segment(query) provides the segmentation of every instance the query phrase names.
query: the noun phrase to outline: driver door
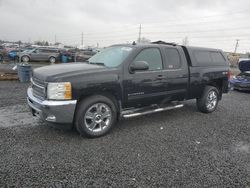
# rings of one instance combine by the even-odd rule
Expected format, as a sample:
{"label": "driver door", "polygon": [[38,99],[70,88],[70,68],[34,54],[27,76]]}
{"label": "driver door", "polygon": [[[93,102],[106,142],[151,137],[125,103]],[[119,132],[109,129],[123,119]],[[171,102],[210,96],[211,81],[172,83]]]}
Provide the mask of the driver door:
{"label": "driver door", "polygon": [[143,61],[147,62],[150,68],[147,70],[138,71],[132,72],[128,70],[124,80],[124,97],[126,101],[125,106],[130,107],[140,106],[144,106],[157,103],[162,100],[163,96],[164,86],[164,80],[165,76],[163,74],[163,62],[160,49],[158,48],[146,48],[139,52],[136,56],[133,61],[136,65],[136,62]]}

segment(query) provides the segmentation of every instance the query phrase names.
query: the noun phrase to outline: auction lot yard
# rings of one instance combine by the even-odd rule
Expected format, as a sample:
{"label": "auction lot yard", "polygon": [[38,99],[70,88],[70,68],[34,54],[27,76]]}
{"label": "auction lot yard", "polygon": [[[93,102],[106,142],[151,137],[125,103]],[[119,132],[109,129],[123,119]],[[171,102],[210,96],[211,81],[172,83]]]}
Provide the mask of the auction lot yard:
{"label": "auction lot yard", "polygon": [[96,139],[87,139],[78,135],[76,131],[63,131],[49,127],[32,116],[26,104],[26,90],[29,84],[25,84],[14,81],[1,81],[0,86],[0,187],[134,187],[250,187],[250,93],[233,91],[229,94],[225,94],[215,113],[209,114],[203,114],[197,111],[195,101],[188,101],[184,108],[122,121],[106,136]]}

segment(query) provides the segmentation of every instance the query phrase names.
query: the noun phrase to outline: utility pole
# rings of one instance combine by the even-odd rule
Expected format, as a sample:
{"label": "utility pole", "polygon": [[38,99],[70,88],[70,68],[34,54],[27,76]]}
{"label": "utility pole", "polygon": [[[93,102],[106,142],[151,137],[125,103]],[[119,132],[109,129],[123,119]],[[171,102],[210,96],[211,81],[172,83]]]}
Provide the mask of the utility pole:
{"label": "utility pole", "polygon": [[19,41],[19,50],[18,54],[19,56],[18,61],[19,59],[19,64],[21,64],[21,41]]}
{"label": "utility pole", "polygon": [[139,30],[139,36],[138,41],[140,44],[141,40],[141,28],[142,30],[141,25],[140,23]]}
{"label": "utility pole", "polygon": [[57,36],[55,34],[55,45],[57,42]]}
{"label": "utility pole", "polygon": [[81,38],[81,46],[83,46],[83,33],[82,31]]}
{"label": "utility pole", "polygon": [[237,39],[236,38],[236,43],[234,53],[238,52],[237,51],[238,45],[239,47],[239,41],[241,40]]}

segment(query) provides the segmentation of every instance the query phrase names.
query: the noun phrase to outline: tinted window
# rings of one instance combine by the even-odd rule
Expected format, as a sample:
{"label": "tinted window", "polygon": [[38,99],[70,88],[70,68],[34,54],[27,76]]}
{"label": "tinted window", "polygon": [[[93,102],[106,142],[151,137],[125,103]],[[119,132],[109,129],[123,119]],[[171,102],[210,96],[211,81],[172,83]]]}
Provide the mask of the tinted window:
{"label": "tinted window", "polygon": [[37,49],[32,52],[36,53],[40,53],[40,51],[41,50]]}
{"label": "tinted window", "polygon": [[220,52],[212,51],[196,51],[195,50],[194,55],[196,59],[198,67],[199,66],[211,66],[209,65],[215,66],[222,65],[226,65],[227,63],[225,59]]}
{"label": "tinted window", "polygon": [[212,62],[210,54],[208,51],[195,51],[194,55],[195,55],[196,60],[198,64],[210,64]]}
{"label": "tinted window", "polygon": [[210,55],[211,53],[211,57],[213,61],[213,62],[218,63],[225,62],[225,60],[221,53],[217,52],[211,52]]}
{"label": "tinted window", "polygon": [[50,49],[40,49],[41,52],[46,53],[56,53],[56,50]]}
{"label": "tinted window", "polygon": [[155,48],[147,48],[149,49],[145,49],[140,52],[135,59],[134,62],[139,61],[146,61],[149,65],[149,70],[161,70],[162,68],[162,62],[161,55],[159,49]]}
{"label": "tinted window", "polygon": [[166,52],[167,66],[166,68],[169,69],[177,69],[181,67],[181,62],[179,53],[176,49],[166,48],[165,51]]}
{"label": "tinted window", "polygon": [[40,53],[48,53],[48,50],[44,49],[40,49]]}

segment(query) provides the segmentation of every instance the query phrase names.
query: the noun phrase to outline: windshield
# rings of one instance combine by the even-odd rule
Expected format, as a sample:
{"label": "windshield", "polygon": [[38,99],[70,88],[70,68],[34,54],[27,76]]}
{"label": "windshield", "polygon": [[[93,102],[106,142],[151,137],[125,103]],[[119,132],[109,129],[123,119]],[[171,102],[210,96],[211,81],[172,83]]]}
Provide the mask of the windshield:
{"label": "windshield", "polygon": [[109,47],[103,50],[92,57],[87,61],[91,64],[101,64],[107,67],[116,67],[120,65],[128,56],[132,50],[132,48],[131,47],[119,46],[112,46],[114,47]]}

